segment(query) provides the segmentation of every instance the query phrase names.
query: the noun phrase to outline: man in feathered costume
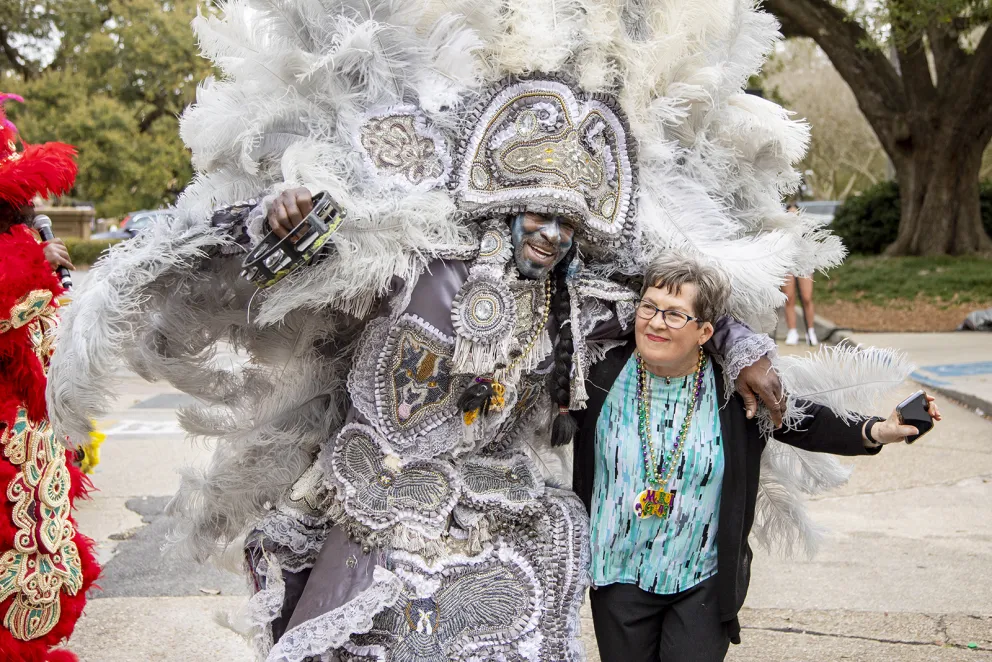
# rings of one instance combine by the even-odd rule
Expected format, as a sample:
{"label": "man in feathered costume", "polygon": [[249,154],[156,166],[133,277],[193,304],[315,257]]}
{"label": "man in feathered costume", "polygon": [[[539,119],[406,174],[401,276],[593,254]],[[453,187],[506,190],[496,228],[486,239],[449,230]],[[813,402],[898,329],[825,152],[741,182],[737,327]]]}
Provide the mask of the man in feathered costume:
{"label": "man in feathered costume", "polygon": [[[780,207],[781,196],[795,189],[808,131],[773,104],[741,92],[778,36],[773,18],[738,0],[520,0],[420,3],[332,0],[231,0],[220,17],[196,19],[202,49],[225,73],[222,81],[206,81],[181,127],[199,173],[178,204],[178,219],[112,249],[70,311],[48,391],[57,423],[73,440],[85,441],[91,418],[105,412],[120,359],[146,379],[165,379],[204,403],[180,412],[184,428],[217,444],[210,467],[187,473],[171,507],[177,547],[203,560],[232,545],[244,550],[256,590],[249,607],[260,660],[496,660],[583,660],[577,629],[588,566],[587,515],[570,490],[571,410],[584,408],[586,373],[631,322],[637,295],[631,282],[657,251],[681,251],[718,264],[734,283],[733,316],[758,328],[773,314],[785,276],[834,265],[844,256],[838,240]],[[744,389],[771,392],[770,339],[728,318],[717,335],[726,373]],[[779,496],[838,482],[842,474],[828,457],[770,461],[769,480],[784,476]],[[234,348],[247,358],[233,371],[216,362],[216,352]],[[777,533],[801,530],[768,517]],[[816,470],[796,479],[794,465]],[[333,211],[316,220],[310,208]]]}
{"label": "man in feathered costume", "polygon": [[62,194],[71,188],[76,174],[73,147],[59,143],[26,146],[17,152],[18,131],[6,117],[1,103],[21,97],[0,94],[0,449],[0,488],[3,494],[0,515],[0,658],[12,662],[66,662],[77,658],[67,650],[51,650],[71,634],[84,606],[86,593],[99,572],[88,539],[77,533],[71,510],[76,499],[84,495],[89,482],[71,463],[71,456],[57,438],[49,422],[45,399],[46,377],[57,325],[57,297],[64,292],[44,249],[25,224],[31,220],[31,203],[36,195]]}

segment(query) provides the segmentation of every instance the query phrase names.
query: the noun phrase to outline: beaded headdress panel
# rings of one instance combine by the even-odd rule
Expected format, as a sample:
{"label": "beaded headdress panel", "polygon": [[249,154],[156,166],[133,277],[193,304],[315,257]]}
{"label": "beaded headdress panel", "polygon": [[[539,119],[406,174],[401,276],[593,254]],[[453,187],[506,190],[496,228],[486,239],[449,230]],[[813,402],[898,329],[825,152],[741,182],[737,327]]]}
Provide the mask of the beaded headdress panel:
{"label": "beaded headdress panel", "polygon": [[635,239],[636,156],[634,142],[619,104],[607,94],[586,94],[555,78],[509,79],[496,85],[469,117],[475,125],[460,147],[454,185],[459,208],[475,219],[525,211],[567,216],[575,222],[584,238],[600,246],[617,249]]}

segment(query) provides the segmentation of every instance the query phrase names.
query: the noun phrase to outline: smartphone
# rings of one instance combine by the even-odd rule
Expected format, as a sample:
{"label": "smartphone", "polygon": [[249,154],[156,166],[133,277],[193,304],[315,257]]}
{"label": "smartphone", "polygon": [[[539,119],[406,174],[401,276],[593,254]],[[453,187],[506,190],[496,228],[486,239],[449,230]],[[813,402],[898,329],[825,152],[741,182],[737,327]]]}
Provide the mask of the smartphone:
{"label": "smartphone", "polygon": [[901,402],[896,408],[901,423],[905,425],[911,425],[919,429],[919,434],[906,437],[906,443],[911,444],[933,428],[933,420],[928,411],[929,405],[925,391],[920,390]]}

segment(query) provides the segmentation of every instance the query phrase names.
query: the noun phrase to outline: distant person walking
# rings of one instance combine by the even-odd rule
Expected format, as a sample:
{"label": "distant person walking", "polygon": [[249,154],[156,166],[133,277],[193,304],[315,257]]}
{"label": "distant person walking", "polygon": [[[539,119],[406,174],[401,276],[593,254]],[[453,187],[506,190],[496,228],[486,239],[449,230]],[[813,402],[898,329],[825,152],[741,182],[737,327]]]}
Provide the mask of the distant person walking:
{"label": "distant person walking", "polygon": [[[797,283],[803,310],[803,315],[806,326],[806,341],[809,346],[818,346],[818,341],[814,326],[815,315],[813,297],[813,281],[811,277],[798,277],[789,274],[783,287],[783,291],[787,297],[787,302],[785,308],[785,314],[788,330],[785,342],[786,345],[797,345],[799,340],[797,328],[797,316],[795,310],[796,303]],[[798,214],[799,209],[798,205],[793,202],[788,204],[787,211]]]}

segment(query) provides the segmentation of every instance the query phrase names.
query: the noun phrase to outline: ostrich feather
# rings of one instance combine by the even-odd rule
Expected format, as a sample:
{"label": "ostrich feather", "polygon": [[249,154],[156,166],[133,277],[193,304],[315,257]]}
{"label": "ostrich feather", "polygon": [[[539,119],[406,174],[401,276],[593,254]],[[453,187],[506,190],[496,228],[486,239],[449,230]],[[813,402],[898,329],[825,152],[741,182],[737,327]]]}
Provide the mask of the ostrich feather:
{"label": "ostrich feather", "polygon": [[824,530],[815,524],[809,515],[807,506],[802,496],[786,482],[778,481],[771,477],[772,471],[766,465],[764,454],[755,509],[755,519],[752,531],[755,539],[768,550],[786,557],[801,553],[808,559],[814,556],[823,537]]}
{"label": "ostrich feather", "polygon": [[466,27],[463,17],[450,15],[441,17],[433,27],[425,44],[425,49],[428,54],[428,64],[414,82],[422,110],[433,117],[444,117],[439,111],[457,106],[464,95],[480,86],[483,71],[477,57],[484,44],[474,31]]}
{"label": "ostrich feather", "polygon": [[794,421],[802,410],[802,402],[810,402],[827,407],[843,420],[852,422],[877,411],[883,398],[905,381],[915,368],[904,354],[887,348],[841,345],[832,347],[822,346],[818,352],[799,356],[783,356],[774,361],[789,400],[790,419]]}
{"label": "ostrich feather", "polygon": [[[180,415],[186,430],[217,448],[210,464],[188,470],[170,511],[180,522],[173,542],[192,557],[205,558],[234,543],[285,492],[310,461],[317,446],[342,420],[352,340],[361,332],[362,318],[388,290],[393,279],[415,280],[432,259],[474,248],[475,231],[461,220],[447,188],[412,192],[378,179],[363,157],[357,136],[368,114],[401,104],[417,104],[449,148],[465,137],[472,107],[488,85],[511,73],[548,72],[581,82],[586,91],[614,93],[630,122],[632,142],[638,145],[641,229],[627,264],[589,262],[598,271],[637,274],[659,250],[684,252],[720,266],[733,282],[733,311],[750,321],[768,314],[782,299],[778,287],[786,273],[807,273],[839,262],[844,249],[823,227],[780,211],[780,197],[799,183],[794,167],[808,144],[808,129],[773,104],[741,95],[739,89],[777,39],[777,23],[750,0],[525,0],[414,2],[403,0],[227,0],[220,17],[198,17],[193,24],[203,52],[222,72],[218,80],[205,81],[181,122],[182,137],[193,153],[196,176],[177,203],[178,220],[112,250],[67,312],[49,386],[55,424],[75,438],[85,438],[89,419],[110,406],[114,367],[125,365],[148,379],[166,380],[206,403]],[[260,293],[238,277],[239,257],[214,255],[228,240],[208,225],[216,207],[279,193],[290,185],[328,191],[350,214],[333,238],[335,253]],[[771,540],[810,541],[816,530],[805,514],[800,498],[839,481],[838,467],[768,443],[758,515]],[[861,399],[867,387],[856,382],[881,373],[881,360],[838,356],[828,377],[812,374],[824,367],[778,362],[790,391],[833,406],[850,400],[815,393],[838,388]],[[234,367],[217,365],[216,356],[235,348],[248,362]]]}
{"label": "ostrich feather", "polygon": [[560,70],[562,66],[578,49],[585,24],[585,15],[579,0],[504,0],[504,33],[494,46],[498,54],[498,62],[504,74],[520,74],[538,71],[551,72]]}

